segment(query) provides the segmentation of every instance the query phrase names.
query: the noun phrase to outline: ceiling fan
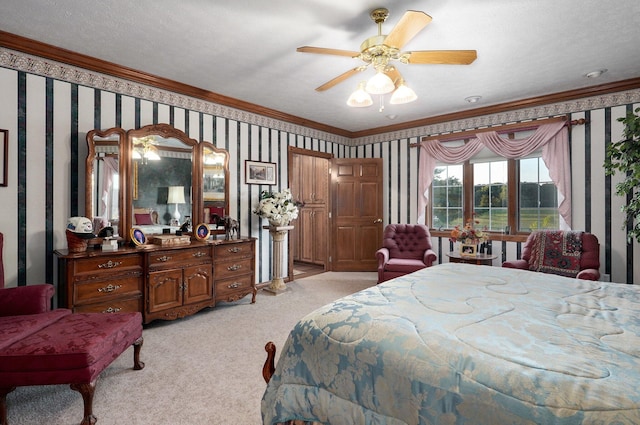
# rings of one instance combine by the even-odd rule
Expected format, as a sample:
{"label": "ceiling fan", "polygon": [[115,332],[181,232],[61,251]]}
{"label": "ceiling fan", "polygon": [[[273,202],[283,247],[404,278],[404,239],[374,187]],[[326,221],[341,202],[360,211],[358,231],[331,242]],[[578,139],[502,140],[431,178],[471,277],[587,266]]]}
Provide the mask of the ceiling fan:
{"label": "ceiling fan", "polygon": [[[378,35],[367,38],[360,46],[360,51],[354,51],[306,46],[297,48],[298,52],[344,56],[360,59],[365,63],[338,76],[316,88],[317,92],[329,89],[371,66],[376,70],[377,74],[384,74],[390,78],[394,85],[390,90],[387,86],[385,94],[405,83],[396,67],[391,64],[394,60],[406,64],[471,64],[477,57],[477,52],[473,50],[439,50],[417,51],[401,51],[402,47],[431,22],[432,18],[424,12],[408,10],[387,36],[382,33],[382,24],[390,14],[387,8],[378,8],[371,11],[370,17],[378,26]],[[367,84],[367,92],[374,94],[383,94],[370,91]]]}

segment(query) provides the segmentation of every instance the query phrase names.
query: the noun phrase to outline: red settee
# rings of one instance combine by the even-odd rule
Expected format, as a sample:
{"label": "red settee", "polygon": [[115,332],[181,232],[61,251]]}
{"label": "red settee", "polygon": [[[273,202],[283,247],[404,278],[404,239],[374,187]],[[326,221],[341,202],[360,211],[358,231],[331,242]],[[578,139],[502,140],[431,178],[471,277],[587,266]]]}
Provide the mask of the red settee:
{"label": "red settee", "polygon": [[6,395],[19,386],[69,384],[72,389],[81,393],[84,401],[84,415],[81,425],[88,425],[97,422],[92,410],[92,402],[97,380],[101,372],[130,345],[134,344],[134,370],[142,369],[144,365],[139,358],[142,341],[142,318],[140,313],[74,313],[66,309],[50,310],[54,287],[48,284],[4,288],[4,276],[2,264],[2,236],[0,232],[0,425],[7,425],[7,412]]}

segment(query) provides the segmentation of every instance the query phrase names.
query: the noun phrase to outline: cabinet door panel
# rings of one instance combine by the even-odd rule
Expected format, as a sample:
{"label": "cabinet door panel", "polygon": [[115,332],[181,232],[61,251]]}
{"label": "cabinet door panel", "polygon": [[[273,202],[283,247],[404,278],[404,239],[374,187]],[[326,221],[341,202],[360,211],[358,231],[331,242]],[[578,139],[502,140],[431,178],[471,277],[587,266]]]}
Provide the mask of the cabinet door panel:
{"label": "cabinet door panel", "polygon": [[196,302],[211,300],[213,296],[213,287],[212,266],[208,264],[206,265],[192,266],[184,269],[184,282],[185,286],[184,295],[184,303],[188,304]]}
{"label": "cabinet door panel", "polygon": [[313,209],[309,208],[302,208],[299,212],[299,218],[300,244],[299,259],[300,261],[309,262],[313,261],[314,242]]}
{"label": "cabinet door panel", "polygon": [[149,313],[152,313],[180,306],[183,304],[183,288],[182,290],[183,276],[182,269],[174,269],[165,271],[149,272],[148,290],[148,304],[147,308]]}
{"label": "cabinet door panel", "polygon": [[324,265],[327,257],[328,241],[328,227],[327,210],[324,208],[318,208],[314,210],[313,219],[314,234],[313,239],[314,252],[313,255],[313,262],[316,264]]}

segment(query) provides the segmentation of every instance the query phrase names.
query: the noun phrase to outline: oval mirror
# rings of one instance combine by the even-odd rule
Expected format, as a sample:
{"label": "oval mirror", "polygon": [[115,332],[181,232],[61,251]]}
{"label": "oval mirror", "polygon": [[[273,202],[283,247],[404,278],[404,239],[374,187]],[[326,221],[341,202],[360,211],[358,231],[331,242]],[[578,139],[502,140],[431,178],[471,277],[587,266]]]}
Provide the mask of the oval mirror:
{"label": "oval mirror", "polygon": [[198,141],[190,138],[183,132],[167,124],[158,124],[127,131],[127,148],[129,153],[130,179],[130,189],[127,194],[127,217],[131,227],[138,227],[147,235],[167,233],[175,233],[183,224],[192,222],[194,210],[194,179],[197,163],[193,160]]}
{"label": "oval mirror", "polygon": [[86,137],[88,152],[86,162],[85,187],[85,216],[92,221],[95,233],[99,233],[102,228],[112,226],[114,234],[119,234],[120,220],[122,216],[125,196],[125,191],[122,185],[123,181],[121,177],[125,175],[124,170],[124,162],[120,161],[122,154],[122,149],[126,133],[122,128],[112,128],[107,130],[91,130]]}
{"label": "oval mirror", "polygon": [[216,148],[211,142],[201,142],[202,176],[202,222],[208,224],[212,234],[224,234],[224,225],[221,219],[229,213],[229,170],[228,168],[229,156],[226,150]]}

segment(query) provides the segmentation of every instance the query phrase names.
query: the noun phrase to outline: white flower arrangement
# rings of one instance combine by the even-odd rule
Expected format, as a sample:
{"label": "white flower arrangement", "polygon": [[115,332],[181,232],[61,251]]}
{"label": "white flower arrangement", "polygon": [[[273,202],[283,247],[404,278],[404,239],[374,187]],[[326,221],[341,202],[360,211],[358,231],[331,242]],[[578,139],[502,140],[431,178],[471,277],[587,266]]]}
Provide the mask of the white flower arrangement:
{"label": "white flower arrangement", "polygon": [[274,192],[262,191],[260,194],[260,201],[258,206],[252,212],[262,217],[268,219],[271,225],[287,225],[294,219],[298,218],[298,207],[297,203],[293,201],[292,195],[290,189],[286,189],[280,192]]}

